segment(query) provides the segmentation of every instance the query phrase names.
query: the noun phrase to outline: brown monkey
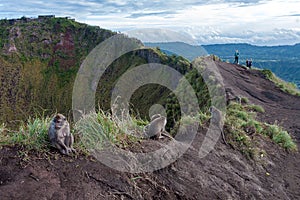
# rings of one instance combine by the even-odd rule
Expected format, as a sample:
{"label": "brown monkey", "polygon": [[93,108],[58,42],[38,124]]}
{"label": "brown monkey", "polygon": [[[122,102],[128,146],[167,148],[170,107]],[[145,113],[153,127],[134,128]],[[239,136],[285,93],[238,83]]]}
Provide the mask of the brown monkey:
{"label": "brown monkey", "polygon": [[57,114],[52,120],[50,123],[50,126],[48,132],[48,136],[52,146],[56,148],[63,154],[68,155],[73,152],[76,153],[76,150],[72,147],[74,142],[74,138],[72,134],[70,133],[70,129],[68,121],[67,121],[65,116],[61,114]]}

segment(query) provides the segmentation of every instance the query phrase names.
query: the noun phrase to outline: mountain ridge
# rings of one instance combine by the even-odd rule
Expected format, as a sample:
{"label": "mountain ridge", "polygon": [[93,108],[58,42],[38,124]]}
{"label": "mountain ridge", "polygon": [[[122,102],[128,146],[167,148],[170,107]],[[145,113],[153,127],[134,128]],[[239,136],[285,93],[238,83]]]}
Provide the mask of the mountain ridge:
{"label": "mountain ridge", "polygon": [[191,61],[197,57],[203,55],[212,54],[216,55],[226,62],[232,63],[234,60],[234,53],[237,48],[240,52],[240,63],[245,65],[246,59],[253,59],[253,66],[263,69],[269,69],[282,79],[286,81],[295,83],[299,89],[300,85],[300,44],[291,45],[269,46],[258,46],[245,43],[235,44],[217,44],[197,46],[195,45],[191,45],[181,42],[168,43],[145,43],[146,46],[155,47],[160,47],[161,50],[168,49],[165,53],[172,54],[176,53],[185,57]]}

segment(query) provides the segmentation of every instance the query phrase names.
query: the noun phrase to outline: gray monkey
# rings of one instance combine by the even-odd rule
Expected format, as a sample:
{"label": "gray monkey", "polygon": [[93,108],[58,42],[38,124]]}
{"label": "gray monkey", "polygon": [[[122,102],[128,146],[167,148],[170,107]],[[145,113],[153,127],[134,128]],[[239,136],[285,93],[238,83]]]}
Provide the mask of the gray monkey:
{"label": "gray monkey", "polygon": [[58,114],[51,120],[50,125],[48,132],[48,136],[52,146],[58,149],[62,154],[67,155],[68,155],[73,152],[76,153],[76,150],[73,148],[74,138],[71,132],[70,131],[70,127],[68,121],[67,121],[65,116],[61,114]]}
{"label": "gray monkey", "polygon": [[152,139],[159,139],[164,137],[162,136],[170,137],[168,138],[174,139],[166,132],[165,127],[167,123],[167,121],[166,117],[159,115],[161,114],[156,114],[151,117],[151,122],[144,128],[145,136]]}

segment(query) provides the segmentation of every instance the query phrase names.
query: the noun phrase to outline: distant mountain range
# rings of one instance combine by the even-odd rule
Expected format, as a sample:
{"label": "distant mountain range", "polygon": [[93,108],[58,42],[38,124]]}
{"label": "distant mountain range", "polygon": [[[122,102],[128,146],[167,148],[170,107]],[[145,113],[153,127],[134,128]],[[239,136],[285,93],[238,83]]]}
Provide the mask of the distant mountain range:
{"label": "distant mountain range", "polygon": [[253,59],[253,67],[268,69],[272,70],[276,75],[285,80],[296,84],[300,89],[300,44],[293,45],[273,46],[258,46],[247,44],[219,44],[211,45],[195,46],[180,42],[170,42],[168,43],[145,43],[146,46],[153,47],[159,47],[163,51],[168,54],[173,54],[180,55],[190,60],[192,60],[199,56],[211,54],[217,55],[219,57],[224,61],[229,62],[233,62],[234,58],[234,54],[235,50],[239,50],[240,54],[240,64],[245,65],[246,59]]}

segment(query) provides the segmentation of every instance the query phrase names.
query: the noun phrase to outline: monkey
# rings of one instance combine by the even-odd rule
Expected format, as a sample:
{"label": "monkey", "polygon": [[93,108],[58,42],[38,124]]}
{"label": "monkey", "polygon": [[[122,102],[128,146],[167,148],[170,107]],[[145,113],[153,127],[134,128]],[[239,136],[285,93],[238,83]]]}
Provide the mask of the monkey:
{"label": "monkey", "polygon": [[167,123],[167,121],[166,117],[159,115],[161,114],[156,114],[151,117],[151,122],[146,126],[145,126],[144,130],[146,137],[150,137],[152,139],[160,139],[164,137],[165,136],[171,138],[169,139],[174,139],[166,132],[165,127]]}
{"label": "monkey", "polygon": [[227,88],[225,89],[226,99],[226,104],[229,105],[231,101],[234,101],[239,104],[243,103],[241,101],[242,98],[239,96],[238,96],[233,93],[232,88]]}
{"label": "monkey", "polygon": [[[161,117],[161,114],[155,114],[151,116],[150,121],[151,122],[155,119]],[[144,132],[147,133],[149,128],[149,126],[151,124],[146,125],[144,128]]]}
{"label": "monkey", "polygon": [[221,126],[224,124],[224,120],[222,116],[222,112],[220,110],[213,106],[211,106],[209,110],[211,113],[211,122],[212,124],[217,126],[221,132],[222,138],[225,144],[228,145],[227,141],[226,141],[224,132]]}
{"label": "monkey", "polygon": [[65,116],[61,114],[58,114],[51,120],[48,132],[48,136],[52,146],[56,148],[60,151],[61,154],[68,155],[73,152],[76,153],[76,151],[73,147],[74,139],[73,135],[70,132],[70,127],[68,121],[67,121]]}
{"label": "monkey", "polygon": [[240,96],[236,96],[235,101],[237,102],[235,103],[242,104],[242,98]]}

